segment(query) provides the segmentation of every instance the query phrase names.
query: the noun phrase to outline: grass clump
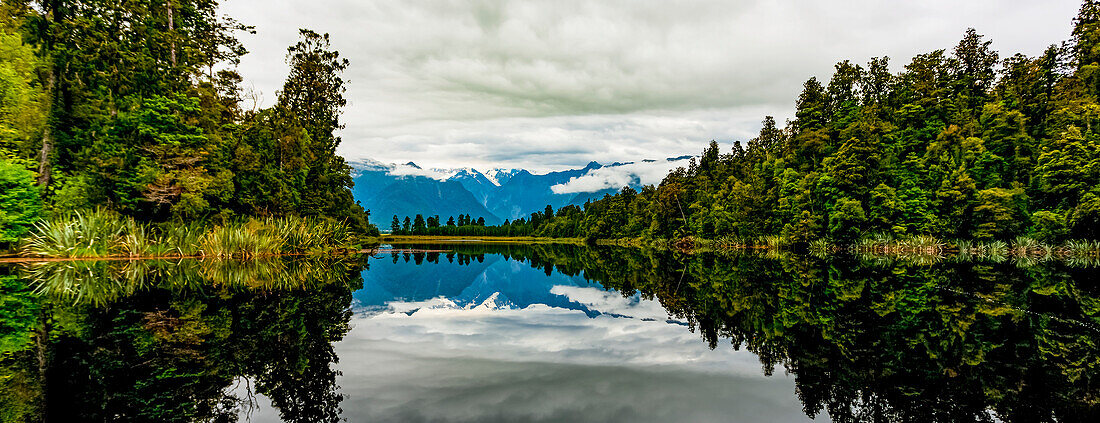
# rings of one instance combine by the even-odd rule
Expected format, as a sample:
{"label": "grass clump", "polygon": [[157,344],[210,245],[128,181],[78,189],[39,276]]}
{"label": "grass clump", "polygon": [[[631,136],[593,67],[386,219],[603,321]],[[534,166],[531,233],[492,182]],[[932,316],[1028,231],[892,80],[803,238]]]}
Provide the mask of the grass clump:
{"label": "grass clump", "polygon": [[761,243],[769,249],[779,249],[785,246],[786,244],[785,240],[781,237],[777,235],[768,235],[761,238]]}
{"label": "grass clump", "polygon": [[826,240],[824,239],[817,239],[809,243],[807,248],[810,253],[815,256],[820,258],[826,256],[834,250],[835,246]]}
{"label": "grass clump", "polygon": [[127,221],[112,213],[101,210],[89,212],[76,212],[62,218],[42,221],[36,223],[22,250],[29,255],[51,257],[100,257],[112,255],[120,246],[123,241],[122,237],[128,225]]}
{"label": "grass clump", "polygon": [[25,242],[22,252],[27,256],[67,258],[106,257],[194,257],[251,258],[260,256],[284,254],[317,254],[347,248],[354,244],[355,236],[344,224],[324,219],[293,217],[250,219],[207,226],[196,223],[172,223],[152,224],[139,222],[109,211],[97,210],[89,212],[76,212],[50,220],[39,222]]}

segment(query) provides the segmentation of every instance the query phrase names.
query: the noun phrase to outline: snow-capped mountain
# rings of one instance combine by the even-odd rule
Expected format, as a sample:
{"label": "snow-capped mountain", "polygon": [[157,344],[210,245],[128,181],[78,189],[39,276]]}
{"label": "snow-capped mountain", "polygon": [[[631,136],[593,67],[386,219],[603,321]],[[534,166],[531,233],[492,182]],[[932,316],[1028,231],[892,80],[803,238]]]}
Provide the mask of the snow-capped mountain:
{"label": "snow-capped mountain", "polygon": [[496,169],[491,169],[483,173],[484,176],[496,185],[500,186],[508,182],[511,178],[517,174],[528,171],[521,169],[508,169],[498,168]]}
{"label": "snow-capped mountain", "polygon": [[537,174],[523,169],[492,169],[483,172],[470,167],[446,169],[438,168],[425,168],[411,161],[403,164],[386,164],[372,159],[364,159],[351,162],[355,179],[354,193],[356,200],[371,211],[372,221],[384,230],[389,228],[389,223],[395,214],[399,220],[421,214],[428,216],[438,215],[444,222],[453,215],[468,214],[475,218],[484,217],[487,223],[495,224],[524,217],[549,205],[556,209],[569,204],[582,204],[586,201],[598,198],[627,186],[637,188],[642,185],[658,183],[673,168],[686,165],[690,155],[660,160],[642,160],[638,162],[616,162],[606,166],[593,161],[582,168]]}

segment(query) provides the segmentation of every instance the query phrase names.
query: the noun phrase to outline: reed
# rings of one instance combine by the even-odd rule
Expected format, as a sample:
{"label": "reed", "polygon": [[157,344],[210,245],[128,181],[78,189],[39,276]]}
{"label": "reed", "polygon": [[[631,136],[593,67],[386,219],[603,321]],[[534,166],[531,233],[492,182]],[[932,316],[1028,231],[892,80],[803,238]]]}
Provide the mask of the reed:
{"label": "reed", "polygon": [[1077,257],[1100,257],[1100,242],[1095,241],[1075,240],[1069,240],[1061,248],[1064,254]]}
{"label": "reed", "polygon": [[319,254],[349,247],[355,242],[354,234],[342,223],[323,219],[291,217],[240,220],[206,227],[196,223],[182,224],[144,224],[108,211],[98,210],[90,212],[79,212],[40,222],[25,243],[21,251],[27,256],[72,258],[79,257],[197,257],[246,258],[282,254]]}
{"label": "reed", "polygon": [[57,257],[96,257],[112,255],[124,242],[122,236],[126,228],[126,222],[117,215],[102,209],[89,212],[75,212],[61,218],[38,222],[25,242],[23,251],[28,255]]}
{"label": "reed", "polygon": [[769,249],[779,249],[785,246],[785,241],[781,236],[775,235],[767,235],[769,236],[764,236],[761,240],[763,244]]}
{"label": "reed", "polygon": [[894,255],[939,255],[946,249],[946,243],[935,237],[928,235],[917,235],[904,238],[895,238],[892,234],[884,233],[876,233],[864,237],[857,241],[852,247],[854,251],[862,253]]}
{"label": "reed", "polygon": [[807,247],[810,254],[820,258],[825,256],[832,252],[835,246],[826,240],[824,239],[816,239],[818,240],[811,241]]}
{"label": "reed", "polygon": [[1034,238],[1023,236],[1019,236],[1013,240],[1011,248],[1013,254],[1020,255],[1041,255],[1048,254],[1052,248],[1045,244]]}
{"label": "reed", "polygon": [[720,237],[715,241],[715,245],[720,248],[745,248],[750,243],[736,235],[725,235]]}

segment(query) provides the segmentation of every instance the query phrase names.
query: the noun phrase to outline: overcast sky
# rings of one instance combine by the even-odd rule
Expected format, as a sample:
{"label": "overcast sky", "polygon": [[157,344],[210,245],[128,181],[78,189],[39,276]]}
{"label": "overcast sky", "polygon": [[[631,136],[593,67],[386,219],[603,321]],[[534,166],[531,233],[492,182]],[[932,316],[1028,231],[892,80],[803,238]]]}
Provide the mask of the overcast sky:
{"label": "overcast sky", "polygon": [[969,26],[992,39],[1002,57],[1018,52],[1037,56],[1047,45],[1067,39],[1079,0],[770,1],[522,0],[484,1],[411,0],[224,0],[224,12],[257,29],[257,34],[241,37],[250,52],[239,66],[247,87],[261,94],[261,106],[270,106],[286,75],[285,48],[296,41],[298,27],[331,33],[335,48],[351,61],[341,154],[350,159],[370,158],[388,162],[412,161],[432,167],[519,167],[542,171],[580,166],[593,160],[605,163],[697,154],[711,138],[727,143],[752,137],[764,115],[773,115],[781,122],[790,117],[802,83],[811,76],[827,79],[834,63],[847,58],[862,63],[874,56],[889,56],[896,71],[916,54],[954,46]]}

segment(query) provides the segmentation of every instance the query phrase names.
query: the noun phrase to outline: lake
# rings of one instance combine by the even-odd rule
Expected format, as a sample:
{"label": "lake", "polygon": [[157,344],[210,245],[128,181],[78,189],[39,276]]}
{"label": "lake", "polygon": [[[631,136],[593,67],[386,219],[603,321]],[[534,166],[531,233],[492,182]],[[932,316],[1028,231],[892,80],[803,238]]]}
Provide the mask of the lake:
{"label": "lake", "polygon": [[1012,258],[970,260],[964,257],[902,259],[840,255],[827,257],[751,252],[686,254],[602,246],[463,244],[403,246],[414,250],[324,258],[292,257],[247,261],[188,260],[82,261],[0,266],[0,379],[0,416],[6,421],[254,421],[502,422],[925,421],[1100,421],[1100,273],[1094,263]]}

